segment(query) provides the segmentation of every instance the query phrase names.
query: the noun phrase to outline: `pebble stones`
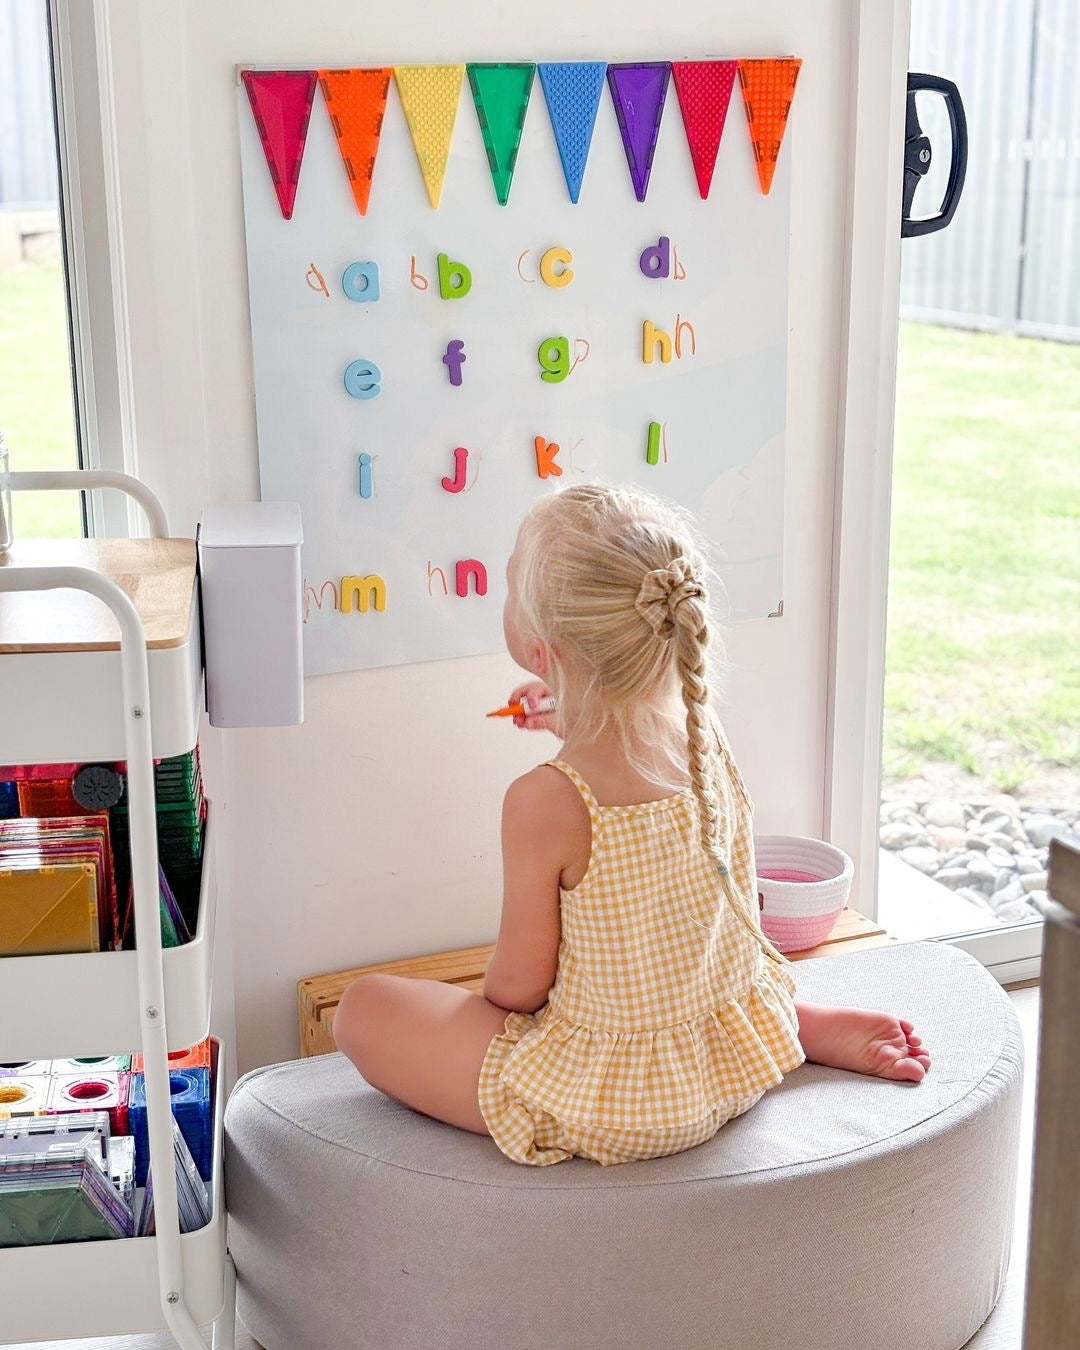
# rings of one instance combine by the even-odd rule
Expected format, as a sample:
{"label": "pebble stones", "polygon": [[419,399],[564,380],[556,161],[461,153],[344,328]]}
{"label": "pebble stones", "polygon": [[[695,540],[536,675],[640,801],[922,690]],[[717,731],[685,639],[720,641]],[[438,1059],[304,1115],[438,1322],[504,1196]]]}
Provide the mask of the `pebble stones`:
{"label": "pebble stones", "polygon": [[944,800],[921,803],[895,799],[880,804],[880,846],[897,853],[899,859],[945,886],[982,911],[982,919],[1004,924],[1021,922],[1040,917],[1047,902],[1047,863],[1050,840],[1056,837],[1080,841],[1080,808],[1047,806],[1023,807],[1008,796],[1000,795],[983,805]]}
{"label": "pebble stones", "polygon": [[963,804],[958,802],[948,801],[934,801],[926,804],[922,811],[922,817],[926,824],[933,826],[942,827],[950,826],[961,827],[965,825],[967,818]]}

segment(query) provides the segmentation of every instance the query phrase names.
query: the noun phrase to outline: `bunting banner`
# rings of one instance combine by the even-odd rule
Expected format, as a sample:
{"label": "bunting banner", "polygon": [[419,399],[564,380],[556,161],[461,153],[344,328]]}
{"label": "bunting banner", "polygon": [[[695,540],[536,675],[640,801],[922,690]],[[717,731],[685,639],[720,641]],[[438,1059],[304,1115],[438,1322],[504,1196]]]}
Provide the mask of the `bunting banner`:
{"label": "bunting banner", "polygon": [[394,67],[395,79],[429,200],[433,210],[439,206],[465,69],[465,64],[448,65],[406,65]]}
{"label": "bunting banner", "polygon": [[366,215],[392,71],[388,68],[319,70],[319,83],[358,211],[362,215]]}
{"label": "bunting banner", "polygon": [[723,132],[731,94],[739,63],[734,60],[672,62],[672,72],[701,199],[708,199],[718,150]]}
{"label": "bunting banner", "polygon": [[466,67],[496,195],[500,205],[507,204],[525,119],[530,99],[535,67],[533,63],[471,63]]}
{"label": "bunting banner", "polygon": [[316,84],[316,71],[263,71],[245,70],[240,74],[249,99],[262,146],[282,215],[286,220],[292,217]]}
{"label": "bunting banner", "polygon": [[573,204],[578,202],[607,68],[606,62],[582,62],[578,63],[540,63],[538,69],[570,199]]}
{"label": "bunting banner", "polygon": [[740,84],[744,100],[762,194],[768,194],[770,189],[786,126],[801,63],[799,58],[789,57],[776,59],[746,59],[738,61]]}
{"label": "bunting banner", "polygon": [[645,201],[667,89],[671,63],[666,62],[608,65],[607,77],[622,137],[636,197],[639,202]]}

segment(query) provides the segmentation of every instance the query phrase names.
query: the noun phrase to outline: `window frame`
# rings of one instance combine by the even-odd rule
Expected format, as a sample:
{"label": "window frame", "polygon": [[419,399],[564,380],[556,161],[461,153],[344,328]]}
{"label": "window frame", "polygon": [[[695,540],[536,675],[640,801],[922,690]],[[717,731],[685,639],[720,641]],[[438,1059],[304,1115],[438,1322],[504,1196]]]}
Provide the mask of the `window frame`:
{"label": "window frame", "polygon": [[[85,5],[68,0],[45,0],[47,10],[58,167],[60,224],[68,303],[71,365],[78,466],[136,474],[134,405],[122,231],[120,217],[115,110],[109,53],[108,6],[100,0]],[[126,496],[97,490],[83,494],[83,526],[86,536],[127,536],[137,531],[136,518]]]}
{"label": "window frame", "polygon": [[[841,302],[843,341],[837,427],[838,447],[833,536],[830,653],[826,715],[826,792],[822,837],[840,843],[853,857],[857,868],[851,906],[876,921],[879,889],[879,820],[883,731],[885,656],[899,309],[901,174],[909,51],[910,0],[853,0],[854,83],[852,97],[847,237],[844,245],[846,286]],[[974,956],[1002,983],[1037,977],[1041,967],[1043,923],[1035,922],[929,939],[954,945]]]}

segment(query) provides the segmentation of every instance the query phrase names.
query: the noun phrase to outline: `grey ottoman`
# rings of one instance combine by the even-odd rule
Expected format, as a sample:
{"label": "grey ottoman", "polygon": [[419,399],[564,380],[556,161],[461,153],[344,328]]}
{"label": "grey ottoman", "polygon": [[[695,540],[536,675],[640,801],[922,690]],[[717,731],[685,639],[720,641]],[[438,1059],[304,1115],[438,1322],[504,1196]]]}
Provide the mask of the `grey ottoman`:
{"label": "grey ottoman", "polygon": [[493,1142],[414,1113],[370,1088],[340,1054],[258,1069],[237,1083],[225,1119],[229,1242],[238,1272],[240,1317],[267,1350],[713,1350],[959,1350],[991,1312],[1006,1276],[1017,1162],[1023,1043],[1008,997],[973,958],[946,946],[917,942],[798,965],[799,996],[815,1001],[882,1007],[913,1018],[934,1060],[923,1084],[903,1085],[805,1064],[709,1142],[677,1156],[607,1167],[580,1158],[543,1168],[522,1167],[502,1157]]}

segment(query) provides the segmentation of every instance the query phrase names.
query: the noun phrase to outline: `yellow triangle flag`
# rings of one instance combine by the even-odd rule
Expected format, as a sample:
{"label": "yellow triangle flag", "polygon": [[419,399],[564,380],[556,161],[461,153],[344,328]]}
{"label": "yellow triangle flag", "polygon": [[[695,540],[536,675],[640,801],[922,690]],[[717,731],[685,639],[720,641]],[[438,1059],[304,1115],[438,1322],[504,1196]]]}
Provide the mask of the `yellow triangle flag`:
{"label": "yellow triangle flag", "polygon": [[431,206],[438,209],[465,69],[465,64],[443,65],[396,66],[394,72],[398,90]]}

